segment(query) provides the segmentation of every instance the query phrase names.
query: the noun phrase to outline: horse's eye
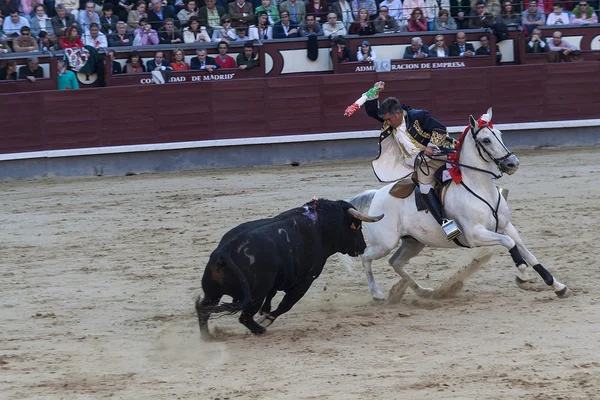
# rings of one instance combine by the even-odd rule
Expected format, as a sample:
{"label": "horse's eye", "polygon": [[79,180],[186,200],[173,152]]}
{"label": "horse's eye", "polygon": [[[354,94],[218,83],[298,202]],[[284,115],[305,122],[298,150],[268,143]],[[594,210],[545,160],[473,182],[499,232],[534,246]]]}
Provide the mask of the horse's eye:
{"label": "horse's eye", "polygon": [[482,140],[482,143],[486,144],[490,144],[491,142],[492,141],[488,138],[486,138]]}

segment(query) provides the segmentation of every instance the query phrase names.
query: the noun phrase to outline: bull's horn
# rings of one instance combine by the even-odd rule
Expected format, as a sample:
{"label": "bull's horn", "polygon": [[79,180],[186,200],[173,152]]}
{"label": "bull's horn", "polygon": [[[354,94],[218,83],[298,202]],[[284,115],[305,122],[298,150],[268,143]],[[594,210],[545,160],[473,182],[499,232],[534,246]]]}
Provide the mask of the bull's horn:
{"label": "bull's horn", "polygon": [[380,220],[384,217],[384,213],[378,216],[373,216],[365,215],[353,208],[349,208],[348,210],[348,214],[355,218],[360,220],[364,222],[376,222]]}

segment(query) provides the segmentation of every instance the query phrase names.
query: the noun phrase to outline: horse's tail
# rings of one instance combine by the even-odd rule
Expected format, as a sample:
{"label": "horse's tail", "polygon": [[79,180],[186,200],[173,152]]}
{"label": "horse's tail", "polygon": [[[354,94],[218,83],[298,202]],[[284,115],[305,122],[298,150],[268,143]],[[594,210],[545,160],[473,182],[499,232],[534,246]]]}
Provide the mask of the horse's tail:
{"label": "horse's tail", "polygon": [[351,204],[360,212],[363,213],[367,212],[375,195],[378,191],[373,189],[371,190],[367,190],[347,200]]}

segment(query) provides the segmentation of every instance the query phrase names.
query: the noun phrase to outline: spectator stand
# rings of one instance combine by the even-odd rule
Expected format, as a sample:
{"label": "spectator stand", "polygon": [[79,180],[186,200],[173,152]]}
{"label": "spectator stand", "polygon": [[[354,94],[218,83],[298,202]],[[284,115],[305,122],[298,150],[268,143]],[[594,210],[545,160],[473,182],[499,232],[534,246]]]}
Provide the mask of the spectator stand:
{"label": "spectator stand", "polygon": [[[600,61],[600,24],[592,24],[588,25],[576,25],[554,26],[539,26],[543,36],[548,43],[552,38],[554,31],[561,31],[563,39],[574,45],[582,51],[583,61]],[[527,54],[525,48],[527,37],[523,35],[519,52],[521,64],[539,64],[548,63],[548,56],[546,53],[538,54]]]}
{"label": "spectator stand", "polygon": [[42,53],[38,52],[16,53],[12,52],[0,56],[0,69],[5,68],[8,61],[13,59],[17,64],[17,74],[21,67],[26,66],[30,57],[37,57],[39,61],[39,66],[43,71],[44,78],[38,78],[34,83],[27,80],[0,80],[0,93],[9,93],[35,91],[54,90],[57,88],[56,67],[54,60],[54,54],[47,52]]}

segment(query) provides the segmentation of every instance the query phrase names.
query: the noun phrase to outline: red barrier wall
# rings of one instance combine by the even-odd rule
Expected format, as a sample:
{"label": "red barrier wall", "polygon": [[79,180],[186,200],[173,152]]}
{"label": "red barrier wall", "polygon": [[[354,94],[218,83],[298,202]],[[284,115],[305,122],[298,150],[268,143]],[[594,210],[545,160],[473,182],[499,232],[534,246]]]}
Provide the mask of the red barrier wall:
{"label": "red barrier wall", "polygon": [[64,92],[54,91],[0,94],[0,104],[10,105],[0,108],[0,119],[3,123],[0,134],[0,153],[201,140],[352,131],[378,128],[378,124],[361,112],[350,118],[343,116],[343,110],[378,79],[387,82],[385,95],[395,96],[412,107],[428,109],[434,116],[450,126],[467,124],[468,114],[480,115],[490,106],[494,106],[494,123],[504,123],[599,118],[597,89],[600,84],[600,62],[526,65],[461,69],[304,76],[205,82],[201,85],[177,84],[114,87]]}

